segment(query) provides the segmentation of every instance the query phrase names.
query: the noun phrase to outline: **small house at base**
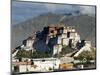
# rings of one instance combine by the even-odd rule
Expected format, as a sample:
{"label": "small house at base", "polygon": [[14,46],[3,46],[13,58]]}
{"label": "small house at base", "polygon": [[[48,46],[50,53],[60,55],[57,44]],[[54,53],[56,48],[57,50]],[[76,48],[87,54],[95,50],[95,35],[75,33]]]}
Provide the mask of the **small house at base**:
{"label": "small house at base", "polygon": [[60,70],[66,70],[73,69],[73,64],[69,63],[70,64],[66,63],[68,64],[64,63],[62,64],[60,64],[59,67]]}
{"label": "small house at base", "polygon": [[[47,72],[52,71],[56,69],[59,69],[60,60],[57,58],[40,58],[36,59],[32,59],[31,61],[21,62],[13,62],[13,69],[12,67],[13,71],[13,72],[17,72],[15,71],[20,72]],[[16,69],[17,66],[17,71]]]}

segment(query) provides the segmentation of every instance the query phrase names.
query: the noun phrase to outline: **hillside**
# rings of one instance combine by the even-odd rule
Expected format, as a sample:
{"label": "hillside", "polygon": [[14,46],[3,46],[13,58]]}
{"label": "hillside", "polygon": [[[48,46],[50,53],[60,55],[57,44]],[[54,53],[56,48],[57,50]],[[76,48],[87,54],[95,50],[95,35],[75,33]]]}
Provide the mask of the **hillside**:
{"label": "hillside", "polygon": [[82,40],[83,39],[84,39],[92,41],[92,45],[95,46],[95,29],[96,31],[95,25],[96,27],[95,22],[95,18],[87,15],[81,15],[75,16],[63,14],[62,15],[58,14],[46,13],[48,14],[43,14],[38,16],[38,17],[33,18],[21,23],[20,23],[16,25],[12,25],[11,30],[11,35],[12,33],[11,38],[11,48],[14,48],[20,45],[21,45],[22,41],[28,37],[28,36],[32,35],[35,31],[39,31],[43,29],[44,26],[47,26],[51,24],[62,23],[69,26],[69,25],[71,26],[75,26],[76,29],[79,34],[80,34]]}

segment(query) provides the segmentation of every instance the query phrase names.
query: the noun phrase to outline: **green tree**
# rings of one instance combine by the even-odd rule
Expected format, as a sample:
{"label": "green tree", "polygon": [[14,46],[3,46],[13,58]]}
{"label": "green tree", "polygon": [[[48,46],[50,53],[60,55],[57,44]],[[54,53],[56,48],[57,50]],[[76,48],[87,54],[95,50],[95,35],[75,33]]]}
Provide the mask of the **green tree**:
{"label": "green tree", "polygon": [[95,53],[97,52],[93,49],[90,50],[92,51],[85,50],[81,53],[77,56],[79,57],[73,57],[77,60],[81,60],[79,61],[84,62],[85,61],[86,62],[90,62],[90,60],[95,60],[96,56]]}
{"label": "green tree", "polygon": [[51,51],[35,51],[37,52],[33,52],[32,57],[35,58],[44,58],[51,57],[52,56],[51,52],[52,53]]}
{"label": "green tree", "polygon": [[73,49],[68,46],[64,46],[62,49],[61,53],[60,54],[64,55],[73,51]]}
{"label": "green tree", "polygon": [[19,50],[16,56],[16,57],[20,58],[24,57],[25,58],[32,58],[32,51],[31,50],[29,51],[23,50]]}

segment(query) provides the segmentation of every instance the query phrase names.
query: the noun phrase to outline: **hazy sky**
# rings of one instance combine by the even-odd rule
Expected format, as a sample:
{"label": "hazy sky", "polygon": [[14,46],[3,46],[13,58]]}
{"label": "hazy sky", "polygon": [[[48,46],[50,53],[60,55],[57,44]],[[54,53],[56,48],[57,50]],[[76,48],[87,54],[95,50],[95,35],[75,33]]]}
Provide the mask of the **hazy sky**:
{"label": "hazy sky", "polygon": [[65,13],[63,14],[71,12],[72,13],[76,11],[78,11],[82,14],[87,14],[91,16],[91,15],[94,16],[95,14],[95,7],[93,6],[86,6],[74,5],[70,5],[66,4],[68,5],[62,4],[55,4],[41,3],[27,2],[13,1],[12,4],[12,24],[16,24],[24,21],[28,19],[32,18],[41,14],[50,12],[58,14],[62,14]]}

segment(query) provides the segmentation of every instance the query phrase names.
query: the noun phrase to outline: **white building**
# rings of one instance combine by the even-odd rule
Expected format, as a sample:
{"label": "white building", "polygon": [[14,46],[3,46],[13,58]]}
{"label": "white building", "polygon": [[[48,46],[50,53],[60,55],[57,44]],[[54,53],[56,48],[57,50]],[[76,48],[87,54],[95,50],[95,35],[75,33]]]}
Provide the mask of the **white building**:
{"label": "white building", "polygon": [[16,62],[18,63],[13,63],[12,69],[14,70],[14,67],[17,66],[18,66],[19,72],[46,72],[53,71],[55,69],[59,69],[60,60],[57,58],[42,58],[38,59],[32,59],[33,63],[32,65],[30,62],[18,62],[20,63]]}
{"label": "white building", "polygon": [[62,43],[63,41],[62,45],[64,45],[68,46],[69,44],[69,38],[64,38],[63,40],[62,38]]}
{"label": "white building", "polygon": [[67,34],[63,33],[62,36],[62,38],[67,38]]}
{"label": "white building", "polygon": [[75,32],[71,32],[70,35],[70,39],[74,39],[75,37]]}
{"label": "white building", "polygon": [[62,51],[62,45],[58,45],[60,44],[56,45],[53,47],[53,55],[58,54]]}
{"label": "white building", "polygon": [[76,33],[75,33],[73,38],[72,39],[72,48],[76,48],[77,41],[78,43],[80,40],[80,36]]}
{"label": "white building", "polygon": [[66,27],[64,27],[63,32],[63,33],[67,34],[67,30],[68,31]]}
{"label": "white building", "polygon": [[57,43],[58,44],[62,44],[62,36],[58,36]]}
{"label": "white building", "polygon": [[26,43],[26,47],[32,48],[31,47],[33,46],[34,40],[35,39],[29,38],[28,38]]}
{"label": "white building", "polygon": [[28,37],[30,38],[27,38],[24,46],[24,50],[30,51],[28,50],[33,50],[33,44],[35,40],[33,37]]}
{"label": "white building", "polygon": [[80,41],[80,34],[79,36],[76,32],[75,34],[75,41],[78,41],[76,42]]}
{"label": "white building", "polygon": [[73,29],[72,28],[71,32],[75,32],[77,30]]}
{"label": "white building", "polygon": [[91,47],[91,41],[85,41],[85,44],[87,47]]}

